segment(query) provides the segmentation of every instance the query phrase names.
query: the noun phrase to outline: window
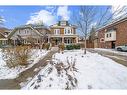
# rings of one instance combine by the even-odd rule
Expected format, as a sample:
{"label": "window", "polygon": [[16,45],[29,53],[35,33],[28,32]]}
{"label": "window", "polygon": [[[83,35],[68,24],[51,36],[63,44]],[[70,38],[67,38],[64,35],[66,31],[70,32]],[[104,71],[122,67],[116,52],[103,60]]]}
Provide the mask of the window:
{"label": "window", "polygon": [[59,33],[60,35],[60,29],[55,29],[54,32],[54,34],[58,35]]}
{"label": "window", "polygon": [[100,42],[104,42],[104,38],[102,38],[101,37]]}
{"label": "window", "polygon": [[27,30],[27,35],[29,32],[29,30]]}
{"label": "window", "polygon": [[107,33],[107,37],[108,39],[108,35]]}
{"label": "window", "polygon": [[64,34],[73,34],[73,33],[70,27],[64,29]]}
{"label": "window", "polygon": [[66,28],[64,31],[64,34],[66,34]]}
{"label": "window", "polygon": [[111,38],[111,34],[110,32],[110,36]]}
{"label": "window", "polygon": [[70,34],[70,30],[68,28],[68,34]]}

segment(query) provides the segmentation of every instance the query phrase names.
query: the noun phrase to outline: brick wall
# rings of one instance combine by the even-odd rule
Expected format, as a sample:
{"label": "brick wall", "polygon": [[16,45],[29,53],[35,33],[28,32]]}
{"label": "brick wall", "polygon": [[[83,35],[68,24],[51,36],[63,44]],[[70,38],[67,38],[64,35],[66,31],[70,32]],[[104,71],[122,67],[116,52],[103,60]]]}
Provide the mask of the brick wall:
{"label": "brick wall", "polygon": [[116,45],[114,46],[117,46],[127,44],[127,21],[123,21],[123,22],[116,24],[108,26],[107,27],[103,29],[98,31],[98,44],[99,46],[97,47],[102,48],[111,48],[111,41],[109,42],[105,41],[107,42],[102,42],[100,41],[102,37],[103,39],[104,37],[104,35],[106,31],[105,30],[105,29],[109,29],[113,27],[116,28],[116,43],[115,41]]}
{"label": "brick wall", "polygon": [[127,44],[127,21],[123,22],[115,26],[117,28],[116,35],[116,46]]}
{"label": "brick wall", "polygon": [[105,30],[106,29],[102,29],[104,30],[98,31],[98,48],[105,48],[105,41],[102,41],[103,38],[104,40],[105,34],[104,36]]}

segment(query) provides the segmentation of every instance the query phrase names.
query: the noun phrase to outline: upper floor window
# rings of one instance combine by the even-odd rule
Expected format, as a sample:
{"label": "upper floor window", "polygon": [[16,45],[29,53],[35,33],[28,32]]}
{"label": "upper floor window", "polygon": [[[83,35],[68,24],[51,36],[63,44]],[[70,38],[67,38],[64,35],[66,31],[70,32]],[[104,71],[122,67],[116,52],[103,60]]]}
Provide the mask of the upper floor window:
{"label": "upper floor window", "polygon": [[108,39],[108,35],[107,33],[107,37]]}
{"label": "upper floor window", "polygon": [[73,34],[72,29],[70,28],[65,28],[64,30],[64,34]]}
{"label": "upper floor window", "polygon": [[111,34],[110,32],[110,36],[111,38]]}
{"label": "upper floor window", "polygon": [[108,38],[112,36],[111,33],[107,33],[109,34],[106,34],[107,39]]}
{"label": "upper floor window", "polygon": [[59,33],[60,35],[60,29],[54,29],[54,34],[58,35]]}

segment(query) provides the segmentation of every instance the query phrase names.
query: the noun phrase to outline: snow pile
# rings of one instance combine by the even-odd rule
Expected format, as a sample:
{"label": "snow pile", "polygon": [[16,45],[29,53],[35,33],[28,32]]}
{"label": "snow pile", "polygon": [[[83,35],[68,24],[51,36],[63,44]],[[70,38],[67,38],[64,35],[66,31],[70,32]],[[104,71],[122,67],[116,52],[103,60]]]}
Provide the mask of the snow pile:
{"label": "snow pile", "polygon": [[[60,71],[59,72],[57,67],[56,66],[56,65],[58,66],[58,64],[54,64],[53,65],[49,63],[46,67],[41,70],[38,75],[33,78],[33,80],[28,83],[26,87],[26,83],[24,87],[24,85],[22,85],[22,89],[74,89],[76,85],[74,82],[74,81],[75,80],[73,77],[73,76],[72,72],[65,72],[67,71],[63,69]],[[71,78],[72,78],[73,80],[68,79]],[[73,86],[70,85],[73,84]]]}
{"label": "snow pile", "polygon": [[120,55],[127,56],[127,52],[116,51],[115,49],[109,49],[99,48],[95,48],[95,50],[104,51],[116,54]]}
{"label": "snow pile", "polygon": [[[77,85],[75,89],[127,89],[127,67],[124,66],[119,64],[108,58],[102,56],[96,53],[92,53],[88,52],[87,53],[86,55],[83,55],[83,51],[81,50],[75,50],[71,51],[65,51],[64,54],[58,53],[56,53],[53,57],[54,61],[59,63],[62,62],[65,64],[67,64],[67,60],[68,60],[73,63],[74,60],[76,60],[76,67],[78,70],[78,72],[75,72],[74,75],[77,80]],[[58,75],[56,71],[56,69],[54,69],[54,67],[49,64],[46,68],[41,70],[39,74],[39,75],[43,75],[42,76],[40,81],[38,81],[38,75],[33,78],[33,80],[25,87],[22,89],[61,89],[65,88],[66,85],[65,84],[67,80],[67,78],[64,73],[65,73],[64,71],[61,75],[64,77],[58,77]],[[52,68],[52,71],[48,74],[47,68]],[[71,73],[72,75],[72,72],[68,72]],[[45,72],[46,74],[46,75],[44,74]]]}
{"label": "snow pile", "polygon": [[20,73],[25,70],[31,67],[35,64],[42,58],[46,55],[48,51],[44,50],[40,51],[42,50],[33,49],[32,52],[32,56],[30,60],[29,61],[30,64],[26,67],[24,66],[18,66],[14,68],[8,68],[5,61],[3,60],[2,55],[2,53],[0,49],[0,79],[12,79],[17,77],[19,73]]}

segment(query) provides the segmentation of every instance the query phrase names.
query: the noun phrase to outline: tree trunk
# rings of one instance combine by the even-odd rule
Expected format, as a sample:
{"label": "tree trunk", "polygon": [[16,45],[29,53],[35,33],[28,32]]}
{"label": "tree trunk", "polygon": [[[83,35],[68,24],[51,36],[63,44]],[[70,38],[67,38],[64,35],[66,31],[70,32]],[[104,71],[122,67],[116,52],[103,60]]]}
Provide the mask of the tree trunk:
{"label": "tree trunk", "polygon": [[86,42],[86,38],[85,36],[84,48],[84,54],[86,54],[86,46],[87,48],[86,44],[87,46]]}

